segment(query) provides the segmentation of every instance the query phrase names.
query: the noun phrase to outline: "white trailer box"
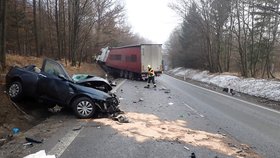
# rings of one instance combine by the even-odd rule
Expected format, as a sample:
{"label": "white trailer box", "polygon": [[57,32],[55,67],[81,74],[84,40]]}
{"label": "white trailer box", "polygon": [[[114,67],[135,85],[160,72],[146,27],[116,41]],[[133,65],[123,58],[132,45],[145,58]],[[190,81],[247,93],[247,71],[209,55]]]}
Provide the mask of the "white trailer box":
{"label": "white trailer box", "polygon": [[141,69],[142,73],[147,73],[148,71],[147,65],[148,66],[149,64],[153,68],[155,72],[162,72],[162,45],[160,44],[142,44],[141,47]]}

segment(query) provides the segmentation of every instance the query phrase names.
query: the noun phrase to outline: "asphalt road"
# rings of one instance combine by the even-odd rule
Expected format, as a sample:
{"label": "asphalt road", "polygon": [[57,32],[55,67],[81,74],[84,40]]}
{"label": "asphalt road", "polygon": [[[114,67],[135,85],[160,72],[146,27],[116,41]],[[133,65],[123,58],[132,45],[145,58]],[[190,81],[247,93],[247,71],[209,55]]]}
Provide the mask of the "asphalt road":
{"label": "asphalt road", "polygon": [[164,74],[159,80],[164,84],[169,86],[173,89],[182,93],[184,97],[184,102],[206,117],[209,121],[214,123],[220,128],[221,128],[238,140],[243,143],[248,144],[256,150],[260,154],[264,157],[279,157],[280,153],[280,112],[262,107],[258,105],[241,100],[224,94],[218,93],[194,86],[168,76]]}
{"label": "asphalt road", "polygon": [[[140,158],[145,157],[149,157],[153,158],[158,157],[177,157],[179,158],[191,156],[191,153],[195,153],[197,157],[234,157],[227,154],[228,150],[217,150],[215,144],[208,146],[207,140],[212,141],[220,141],[221,147],[229,145],[222,142],[225,139],[217,135],[219,129],[216,125],[212,126],[209,121],[202,117],[191,109],[184,105],[183,99],[185,96],[179,91],[171,90],[163,88],[169,86],[158,82],[158,87],[148,89],[144,88],[145,82],[134,81],[126,80],[124,84],[116,91],[121,100],[121,106],[131,123],[120,124],[107,118],[103,119],[87,120],[83,128],[61,155],[60,158],[81,157],[100,157],[105,158],[118,157],[116,158],[131,157]],[[191,128],[190,121],[194,124],[199,123],[202,128],[207,126],[207,133],[199,128]],[[51,155],[58,152],[50,152]],[[184,136],[188,134],[190,136]]]}
{"label": "asphalt road", "polygon": [[85,158],[92,157],[113,158],[133,157],[137,158],[148,157],[176,157],[180,158],[185,157],[189,157],[193,152],[198,158],[219,157],[279,157],[280,153],[280,113],[276,111],[264,108],[254,104],[234,98],[225,94],[207,90],[173,78],[166,75],[156,78],[157,88],[144,89],[145,82],[125,80],[121,83],[116,92],[121,101],[121,109],[125,111],[125,116],[129,119],[130,123],[120,123],[111,119],[107,118],[80,120],[73,117],[67,117],[67,123],[40,146],[34,147],[32,152],[44,149],[49,154],[54,154],[60,158]]}

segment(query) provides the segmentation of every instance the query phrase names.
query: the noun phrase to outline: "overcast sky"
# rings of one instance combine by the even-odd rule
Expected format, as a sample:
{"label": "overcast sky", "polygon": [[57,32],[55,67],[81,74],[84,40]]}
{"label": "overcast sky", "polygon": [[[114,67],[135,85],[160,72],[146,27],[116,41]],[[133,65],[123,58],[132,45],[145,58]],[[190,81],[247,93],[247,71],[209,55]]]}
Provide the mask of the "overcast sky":
{"label": "overcast sky", "polygon": [[129,22],[133,29],[134,33],[138,33],[139,35],[152,41],[159,44],[164,44],[164,43],[168,38],[173,29],[180,23],[179,19],[175,12],[173,11],[168,7],[168,3],[173,0],[125,0],[126,2],[126,9],[128,18],[128,22]]}

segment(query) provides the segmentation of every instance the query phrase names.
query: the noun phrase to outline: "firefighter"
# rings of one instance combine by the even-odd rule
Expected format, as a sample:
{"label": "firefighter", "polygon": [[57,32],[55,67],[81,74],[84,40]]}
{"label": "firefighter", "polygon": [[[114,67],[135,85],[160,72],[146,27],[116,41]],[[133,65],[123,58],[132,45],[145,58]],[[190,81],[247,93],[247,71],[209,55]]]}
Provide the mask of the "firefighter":
{"label": "firefighter", "polygon": [[151,81],[152,81],[152,82],[154,86],[154,89],[156,87],[155,80],[155,73],[153,69],[152,70],[151,65],[148,65],[148,77],[147,86],[145,86],[145,88],[149,88],[151,86],[149,85]]}

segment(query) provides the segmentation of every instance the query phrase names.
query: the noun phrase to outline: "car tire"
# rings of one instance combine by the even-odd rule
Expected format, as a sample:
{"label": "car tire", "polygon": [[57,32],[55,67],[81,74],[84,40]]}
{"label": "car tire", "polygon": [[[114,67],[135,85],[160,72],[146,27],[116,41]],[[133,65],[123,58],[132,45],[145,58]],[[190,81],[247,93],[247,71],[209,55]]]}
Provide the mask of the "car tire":
{"label": "car tire", "polygon": [[72,107],[77,117],[83,119],[87,118],[91,118],[93,116],[96,111],[96,106],[93,101],[86,97],[80,97],[82,98],[78,98],[72,103]]}
{"label": "car tire", "polygon": [[9,86],[8,90],[8,94],[13,101],[18,101],[22,98],[23,94],[23,91],[21,82],[17,81],[12,82]]}

